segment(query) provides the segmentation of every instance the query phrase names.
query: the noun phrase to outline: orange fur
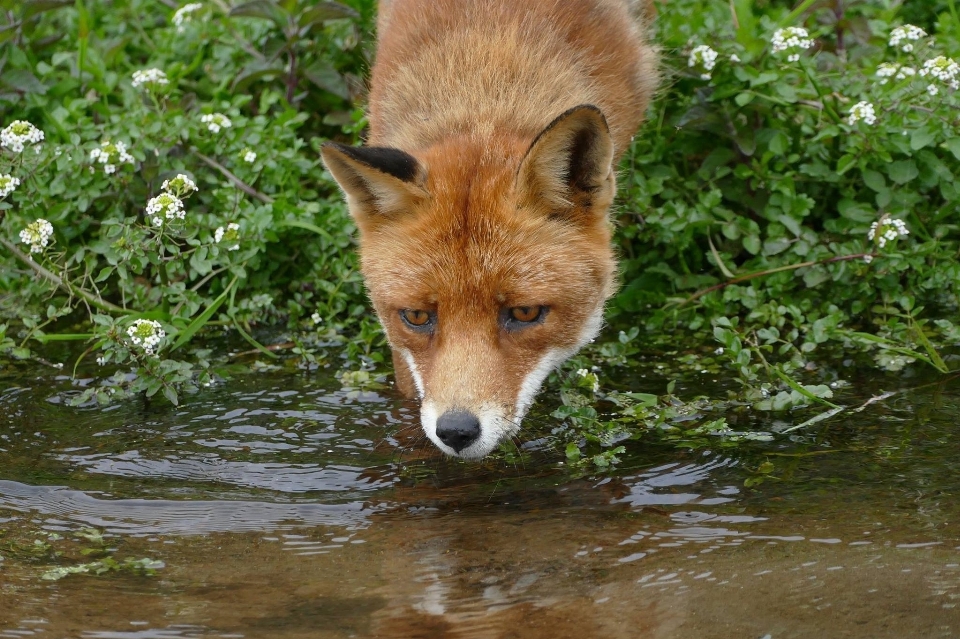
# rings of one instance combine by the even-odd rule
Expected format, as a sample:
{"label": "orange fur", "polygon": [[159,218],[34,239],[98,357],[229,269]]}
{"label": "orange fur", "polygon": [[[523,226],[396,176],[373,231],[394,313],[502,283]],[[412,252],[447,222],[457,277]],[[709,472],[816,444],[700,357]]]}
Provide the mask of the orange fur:
{"label": "orange fur", "polygon": [[[382,0],[377,57],[372,73],[369,110],[371,149],[350,149],[329,144],[322,150],[325,163],[343,188],[360,232],[361,265],[372,300],[392,345],[398,385],[404,393],[422,397],[424,430],[443,451],[465,457],[483,457],[502,438],[513,435],[546,373],[596,335],[604,302],[613,291],[615,269],[607,212],[615,193],[614,168],[642,118],[656,84],[656,51],[645,42],[642,18],[651,15],[652,3],[624,0]],[[475,443],[458,451],[437,439],[437,417],[450,411],[466,411],[478,417],[483,430]],[[509,331],[503,319],[507,308],[539,305],[546,309],[542,322]],[[428,310],[437,320],[431,332],[412,330],[400,317],[403,309]]]}

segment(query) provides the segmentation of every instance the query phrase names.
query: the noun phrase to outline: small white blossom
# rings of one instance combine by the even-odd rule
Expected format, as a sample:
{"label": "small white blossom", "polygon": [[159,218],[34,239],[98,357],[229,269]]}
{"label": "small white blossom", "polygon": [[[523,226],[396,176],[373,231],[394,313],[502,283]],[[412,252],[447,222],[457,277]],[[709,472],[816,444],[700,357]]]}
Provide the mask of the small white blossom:
{"label": "small white blossom", "polygon": [[177,32],[182,33],[185,29],[185,23],[192,21],[192,14],[202,9],[203,5],[200,3],[189,3],[177,10],[173,15],[171,19],[172,24],[177,27]]}
{"label": "small white blossom", "polygon": [[105,173],[112,174],[116,172],[119,164],[133,164],[136,160],[129,154],[125,143],[121,141],[114,143],[107,140],[101,142],[100,147],[93,149],[90,154],[91,161],[102,164]]}
{"label": "small white blossom", "polygon": [[97,357],[96,362],[99,366],[102,366],[106,364],[106,359],[104,356],[101,356]]}
{"label": "small white blossom", "polygon": [[814,46],[814,40],[810,38],[807,30],[800,27],[789,27],[782,29],[778,29],[774,34],[771,40],[773,54],[774,53],[788,52],[787,60],[791,62],[797,62],[800,58],[800,51],[808,49]]}
{"label": "small white blossom", "polygon": [[149,68],[149,69],[134,71],[132,78],[132,84],[135,88],[145,84],[149,87],[169,84],[169,81],[164,71],[156,68]]}
{"label": "small white blossom", "polygon": [[909,66],[905,66],[893,63],[882,63],[876,71],[876,75],[880,80],[879,84],[884,85],[888,83],[891,77],[897,80],[902,80],[910,77],[914,77],[917,73],[916,69]]}
{"label": "small white blossom", "polygon": [[243,160],[248,163],[255,163],[257,156],[256,152],[250,150],[246,150],[243,154]]}
{"label": "small white blossom", "polygon": [[707,45],[699,45],[691,51],[688,62],[688,67],[701,67],[704,71],[700,77],[705,80],[711,79],[711,71],[715,66],[719,53]]}
{"label": "small white blossom", "polygon": [[927,36],[927,33],[922,29],[913,25],[909,24],[894,28],[891,32],[889,40],[889,46],[895,48],[899,46],[902,51],[908,53],[913,51],[914,47],[913,42],[918,41]]}
{"label": "small white blossom", "polygon": [[25,244],[30,244],[30,253],[41,253],[48,245],[50,240],[53,235],[53,227],[46,219],[38,219],[19,233],[20,241]]}
{"label": "small white blossom", "polygon": [[225,228],[221,226],[216,229],[214,236],[215,242],[219,244],[224,240],[234,243],[227,249],[231,251],[239,249],[239,243],[238,243],[240,236],[239,232],[240,228],[239,224],[235,223],[229,223]]}
{"label": "small white blossom", "polygon": [[323,320],[321,316],[318,312],[314,312],[311,316],[312,321],[315,326],[321,324]]}
{"label": "small white blossom", "polygon": [[219,133],[222,128],[228,128],[232,127],[232,121],[226,116],[220,113],[214,113],[210,114],[206,114],[201,117],[201,123],[206,124],[209,131],[215,133]]}
{"label": "small white blossom", "polygon": [[939,89],[936,85],[932,84],[929,84],[926,89],[928,93],[930,96],[934,96],[938,95],[939,91]]}
{"label": "small white blossom", "polygon": [[879,248],[884,248],[887,243],[910,234],[903,220],[891,218],[885,214],[880,220],[874,222],[871,226],[867,236],[869,241],[876,242]]}
{"label": "small white blossom", "polygon": [[722,347],[719,347],[713,352],[717,355],[722,355],[725,351],[724,347],[720,346]]}
{"label": "small white blossom", "polygon": [[0,174],[0,198],[4,198],[15,190],[21,183],[19,179],[9,174]]}
{"label": "small white blossom", "polygon": [[169,192],[164,192],[148,201],[146,208],[146,213],[150,220],[152,225],[158,227],[163,226],[164,219],[171,221],[176,219],[183,220],[185,216],[184,206],[182,200],[175,195]]}
{"label": "small white blossom", "polygon": [[870,125],[875,124],[876,120],[875,108],[870,102],[862,101],[853,106],[849,113],[848,122],[851,126],[862,120],[865,124]]}
{"label": "small white blossom", "polygon": [[27,144],[31,144],[35,145],[44,140],[44,133],[28,121],[21,120],[16,120],[9,125],[0,132],[0,146],[10,149],[13,153],[18,153],[22,152]]}
{"label": "small white blossom", "polygon": [[146,355],[154,355],[157,348],[166,335],[160,323],[154,320],[137,319],[126,330],[132,344],[141,348]]}
{"label": "small white blossom", "polygon": [[581,377],[586,377],[589,373],[588,369],[583,368],[581,368],[577,370],[577,375]]}
{"label": "small white blossom", "polygon": [[165,180],[162,184],[161,189],[171,193],[180,197],[186,196],[193,192],[197,191],[198,189],[194,181],[184,174],[178,174],[174,179]]}
{"label": "small white blossom", "polygon": [[864,255],[863,257],[863,261],[868,264],[870,264],[873,260],[873,256],[871,255]]}
{"label": "small white blossom", "polygon": [[[956,92],[960,87],[960,65],[954,60],[945,56],[939,56],[925,62],[919,73],[921,77],[931,77],[941,82]],[[938,92],[937,88],[932,82],[928,87],[928,91],[932,95],[936,95]]]}
{"label": "small white blossom", "polygon": [[730,62],[735,63],[739,63],[742,61],[736,53],[730,55]]}

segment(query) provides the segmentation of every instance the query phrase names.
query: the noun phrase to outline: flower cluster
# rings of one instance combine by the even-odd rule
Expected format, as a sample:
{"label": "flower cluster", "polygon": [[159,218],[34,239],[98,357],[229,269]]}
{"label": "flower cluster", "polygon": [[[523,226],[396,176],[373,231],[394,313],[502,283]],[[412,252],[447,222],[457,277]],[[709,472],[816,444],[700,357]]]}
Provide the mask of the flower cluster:
{"label": "flower cluster", "polygon": [[170,192],[180,197],[187,196],[198,189],[194,181],[184,174],[178,174],[174,179],[165,180],[160,188],[164,191]]}
{"label": "flower cluster", "polygon": [[6,174],[0,174],[0,198],[4,198],[11,193],[20,185],[20,180],[12,175]]}
{"label": "flower cluster", "polygon": [[119,141],[115,143],[108,141],[102,141],[100,147],[92,150],[90,154],[90,158],[92,162],[97,162],[103,165],[104,172],[108,174],[113,174],[116,170],[118,164],[125,163],[133,164],[135,160],[128,152],[125,143]]}
{"label": "flower cluster", "polygon": [[907,24],[899,27],[894,28],[891,32],[889,40],[889,46],[894,48],[898,47],[904,52],[912,52],[914,48],[913,42],[918,41],[927,36],[927,33],[922,29],[916,26]]}
{"label": "flower cluster", "polygon": [[868,125],[874,125],[876,121],[875,107],[870,103],[865,101],[861,101],[852,107],[849,113],[848,120],[849,125],[854,126],[857,122],[862,121]]}
{"label": "flower cluster", "polygon": [[884,248],[887,243],[909,234],[909,231],[902,220],[890,218],[885,215],[880,220],[876,221],[872,224],[868,233],[868,240],[876,242],[879,248]]}
{"label": "flower cluster", "polygon": [[707,45],[699,45],[691,51],[688,62],[688,67],[701,67],[704,71],[700,77],[704,80],[708,80],[712,77],[710,73],[715,66],[719,53]]}
{"label": "flower cluster", "polygon": [[[960,89],[960,65],[954,60],[941,55],[935,58],[926,61],[919,74],[924,77],[932,76],[955,91]],[[930,95],[938,95],[939,89],[934,83],[928,85],[927,90]]]}
{"label": "flower cluster", "polygon": [[0,146],[10,149],[13,153],[18,153],[22,152],[27,144],[31,144],[35,145],[44,140],[44,133],[29,122],[22,120],[16,120],[1,131],[0,132]]}
{"label": "flower cluster", "polygon": [[161,188],[162,193],[148,201],[146,208],[146,213],[152,226],[160,228],[167,221],[181,220],[185,219],[185,213],[183,200],[198,189],[195,183],[187,176],[179,173],[175,178],[163,181]]}
{"label": "flower cluster", "polygon": [[239,224],[235,223],[229,223],[225,228],[221,226],[216,229],[214,237],[216,243],[220,243],[224,240],[233,244],[227,249],[231,251],[239,249],[239,240],[240,236],[239,232],[240,228]]}
{"label": "flower cluster", "polygon": [[157,85],[168,85],[169,81],[164,71],[156,68],[134,71],[132,78],[132,86],[136,88],[142,85],[147,85],[148,88]]}
{"label": "flower cluster", "polygon": [[257,153],[250,149],[245,149],[242,153],[242,159],[246,162],[251,164],[255,162],[257,158]]}
{"label": "flower cluster", "polygon": [[184,24],[192,20],[192,14],[202,9],[203,5],[200,3],[189,3],[177,10],[173,15],[171,21],[173,25],[177,27],[178,33],[182,33],[185,29]]}
{"label": "flower cluster", "polygon": [[917,73],[916,69],[909,66],[905,66],[894,63],[882,63],[876,71],[876,75],[880,80],[879,84],[886,85],[891,77],[897,80],[902,80],[908,78],[914,77]]}
{"label": "flower cluster", "polygon": [[166,335],[160,323],[154,320],[137,319],[127,329],[127,333],[133,345],[141,347],[145,355],[154,355],[157,347]]}
{"label": "flower cluster", "polygon": [[232,127],[232,121],[224,115],[220,113],[214,113],[210,114],[206,114],[201,117],[201,123],[206,124],[209,131],[215,133],[219,133],[222,128],[228,128]]}
{"label": "flower cluster", "polygon": [[48,246],[50,240],[53,235],[53,228],[51,223],[44,219],[38,219],[21,231],[19,236],[22,243],[29,244],[31,253],[38,253],[42,252],[44,248]]}
{"label": "flower cluster", "polygon": [[173,194],[168,192],[164,192],[148,201],[146,208],[146,214],[149,216],[151,224],[156,227],[162,226],[165,220],[170,221],[177,219],[181,220],[185,219],[185,212],[183,202],[180,198]]}
{"label": "flower cluster", "polygon": [[577,374],[581,379],[580,384],[589,386],[595,394],[600,388],[598,376],[594,373],[585,368],[577,369]]}
{"label": "flower cluster", "polygon": [[778,29],[774,34],[771,40],[773,54],[774,53],[788,52],[788,61],[793,62],[799,61],[800,57],[800,51],[808,49],[814,46],[814,40],[810,38],[807,30],[800,27],[789,27],[782,29]]}

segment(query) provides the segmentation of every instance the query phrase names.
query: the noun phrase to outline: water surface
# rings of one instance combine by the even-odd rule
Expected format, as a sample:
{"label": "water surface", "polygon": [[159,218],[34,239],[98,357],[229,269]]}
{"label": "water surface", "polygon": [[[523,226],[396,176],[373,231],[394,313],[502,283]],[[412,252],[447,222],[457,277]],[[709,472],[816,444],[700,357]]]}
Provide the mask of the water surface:
{"label": "water surface", "polygon": [[[517,463],[496,459],[480,464],[448,461],[418,443],[415,406],[384,394],[342,390],[333,378],[268,372],[239,377],[186,398],[180,408],[135,399],[106,408],[76,409],[65,404],[79,384],[66,377],[32,369],[0,376],[0,637],[98,638],[523,637],[785,638],[790,637],[960,637],[960,435],[960,383],[879,378],[859,382],[838,399],[851,407],[889,390],[897,394],[837,420],[744,448],[683,449],[653,439],[631,443],[622,467],[610,476],[578,476],[547,446],[530,446]],[[55,582],[40,577],[53,568],[80,564],[105,553],[118,559],[149,557],[165,564],[153,577],[128,574],[72,575]],[[814,414],[802,411],[789,415],[741,414],[754,428],[774,430]],[[764,461],[775,464],[769,479],[752,488],[743,486]],[[94,544],[90,528],[104,535]]]}

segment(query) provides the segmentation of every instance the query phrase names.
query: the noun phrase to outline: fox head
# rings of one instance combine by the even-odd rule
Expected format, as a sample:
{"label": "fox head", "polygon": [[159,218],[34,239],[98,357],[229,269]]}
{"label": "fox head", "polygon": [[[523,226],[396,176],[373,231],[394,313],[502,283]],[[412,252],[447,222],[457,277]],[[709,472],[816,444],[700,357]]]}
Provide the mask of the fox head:
{"label": "fox head", "polygon": [[452,136],[423,148],[347,147],[327,142],[322,151],[324,162],[341,187],[359,230],[361,267],[370,296],[391,345],[399,390],[420,397],[422,427],[431,441],[447,454],[475,460],[489,454],[503,439],[514,435],[546,376],[599,333],[604,303],[612,292],[615,267],[607,212],[615,193],[612,140],[604,117],[598,108],[585,104],[562,114],[533,139],[495,134],[478,143],[474,136]]}

